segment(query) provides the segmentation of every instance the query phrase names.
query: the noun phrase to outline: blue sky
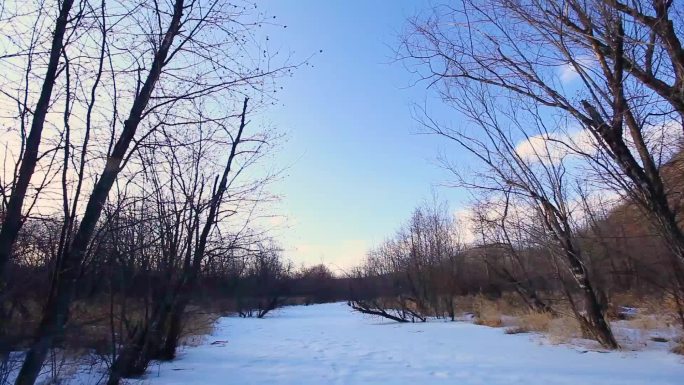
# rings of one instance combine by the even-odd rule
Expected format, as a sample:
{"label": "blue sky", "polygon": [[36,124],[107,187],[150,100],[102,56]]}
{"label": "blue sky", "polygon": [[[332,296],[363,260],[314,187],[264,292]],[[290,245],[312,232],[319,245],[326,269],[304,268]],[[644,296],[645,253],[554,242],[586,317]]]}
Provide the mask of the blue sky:
{"label": "blue sky", "polygon": [[439,152],[457,151],[455,146],[437,137],[417,134],[418,126],[411,114],[411,104],[426,102],[435,108],[439,108],[439,102],[425,84],[412,85],[415,79],[401,64],[393,62],[393,52],[406,19],[428,6],[428,1],[363,1],[265,0],[260,3],[261,10],[276,16],[287,28],[272,31],[270,43],[300,58],[317,53],[311,60],[312,67],[303,67],[290,79],[284,81],[278,105],[267,112],[268,120],[288,135],[276,158],[277,164],[289,167],[282,180],[272,188],[283,197],[278,209],[287,219],[276,233],[294,263],[311,264],[321,262],[340,268],[347,268],[360,262],[366,250],[390,235],[410,214],[414,207],[431,196],[433,189],[456,208],[465,201],[463,192],[439,187],[451,177],[435,161]]}

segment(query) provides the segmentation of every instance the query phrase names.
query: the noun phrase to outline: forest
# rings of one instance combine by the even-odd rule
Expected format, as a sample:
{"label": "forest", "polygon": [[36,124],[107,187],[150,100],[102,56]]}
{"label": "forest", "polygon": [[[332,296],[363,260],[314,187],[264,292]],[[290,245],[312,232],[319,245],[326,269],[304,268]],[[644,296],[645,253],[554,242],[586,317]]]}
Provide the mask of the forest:
{"label": "forest", "polygon": [[391,58],[454,119],[446,120],[429,102],[410,105],[414,129],[439,141],[438,166],[449,175],[446,190],[464,191],[469,201],[457,210],[437,193],[419,203],[408,218],[344,270],[320,261],[298,261],[268,224],[280,199],[273,189],[290,165],[268,163],[286,141],[284,132],[262,118],[277,105],[284,83],[313,68],[317,53],[295,55],[274,47],[264,29],[277,31],[288,27],[258,4],[220,0],[44,0],[32,2],[3,1],[0,7],[0,159],[0,384],[61,383],[60,362],[89,360],[99,371],[98,383],[115,385],[146,376],[156,362],[172,362],[195,335],[209,335],[223,317],[270,321],[290,306],[343,302],[354,312],[403,324],[469,320],[488,327],[503,327],[505,334],[539,333],[571,343],[575,340],[592,340],[601,351],[632,349],[622,331],[624,327],[671,334],[648,338],[668,344],[666,351],[684,355],[684,153],[682,146],[684,115],[684,3],[677,0],[462,0],[430,6],[404,21]]}

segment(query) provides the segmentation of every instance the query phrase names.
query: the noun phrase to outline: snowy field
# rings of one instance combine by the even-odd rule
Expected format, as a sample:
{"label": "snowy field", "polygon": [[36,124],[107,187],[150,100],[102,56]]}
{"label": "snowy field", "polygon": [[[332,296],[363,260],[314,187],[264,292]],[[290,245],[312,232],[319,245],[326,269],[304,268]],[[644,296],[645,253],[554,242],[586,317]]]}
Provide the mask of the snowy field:
{"label": "snowy field", "polygon": [[615,384],[654,385],[684,383],[684,357],[661,351],[599,353],[566,346],[541,343],[539,337],[529,334],[505,335],[503,329],[495,329],[463,322],[432,322],[416,324],[399,324],[354,313],[344,303],[283,308],[265,319],[221,318],[213,336],[208,337],[204,345],[188,348],[175,361],[151,367],[149,376],[136,383],[153,385],[196,384],[266,384],[270,385],[357,384],[457,384],[461,385],[558,384],[608,385]]}

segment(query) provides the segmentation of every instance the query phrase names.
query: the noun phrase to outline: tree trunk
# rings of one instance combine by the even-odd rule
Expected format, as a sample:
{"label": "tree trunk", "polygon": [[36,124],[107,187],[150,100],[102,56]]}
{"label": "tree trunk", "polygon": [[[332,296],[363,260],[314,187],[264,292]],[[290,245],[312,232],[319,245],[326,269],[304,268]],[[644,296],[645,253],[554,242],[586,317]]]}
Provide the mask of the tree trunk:
{"label": "tree trunk", "polygon": [[573,305],[573,310],[577,319],[581,324],[603,347],[618,350],[619,346],[604,315],[604,305],[600,300],[596,290],[593,286],[588,275],[588,271],[582,256],[580,248],[576,246],[572,234],[572,230],[566,216],[555,208],[548,200],[541,200],[545,226],[552,232],[562,251],[564,258],[568,264],[570,272],[582,293],[586,315],[581,315]]}
{"label": "tree trunk", "polygon": [[171,312],[167,330],[164,338],[163,345],[159,352],[158,358],[162,360],[171,360],[175,358],[175,354],[180,338],[182,330],[182,323],[184,312],[186,306],[185,304],[179,303]]}
{"label": "tree trunk", "polygon": [[608,323],[605,318],[604,311],[604,306],[599,299],[596,290],[592,285],[583,262],[579,259],[578,252],[568,239],[564,248],[566,259],[569,263],[571,272],[582,293],[584,304],[585,315],[579,314],[575,314],[582,325],[602,346],[612,349],[618,349],[619,345],[616,340]]}
{"label": "tree trunk", "polygon": [[164,332],[164,328],[167,323],[175,301],[175,291],[162,296],[155,306],[151,319],[145,324],[138,328],[133,335],[126,343],[111,367],[107,385],[118,385],[122,378],[133,377],[143,375],[152,357],[157,355],[158,351]]}

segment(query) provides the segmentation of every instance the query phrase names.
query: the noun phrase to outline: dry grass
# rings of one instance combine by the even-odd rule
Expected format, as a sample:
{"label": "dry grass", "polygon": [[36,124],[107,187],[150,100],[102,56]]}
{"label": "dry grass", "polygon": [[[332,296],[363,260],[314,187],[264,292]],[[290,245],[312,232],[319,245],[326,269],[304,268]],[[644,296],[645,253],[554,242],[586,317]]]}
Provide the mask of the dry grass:
{"label": "dry grass", "polygon": [[572,339],[581,337],[581,329],[579,324],[574,317],[567,316],[555,317],[548,313],[542,312],[526,311],[517,316],[515,321],[516,326],[507,329],[506,334],[514,334],[530,332],[544,333],[552,344],[558,344],[570,342]]}
{"label": "dry grass", "polygon": [[529,311],[525,306],[514,299],[508,298],[503,298],[492,300],[482,296],[476,296],[469,299],[459,299],[460,304],[470,302],[472,311],[476,317],[475,324],[493,327],[503,327],[503,315],[516,315],[515,324],[505,330],[505,334],[516,334],[530,332],[537,332],[545,334],[550,342],[554,344],[570,343],[573,339],[583,337],[579,322],[573,316],[566,316],[554,317],[547,313]]}
{"label": "dry grass", "polygon": [[647,331],[652,330],[669,328],[671,325],[671,316],[664,314],[647,314],[639,313],[633,318],[627,321],[628,327],[643,331]]}
{"label": "dry grass", "polygon": [[582,337],[582,332],[580,324],[576,318],[569,316],[560,316],[562,317],[553,318],[549,324],[548,329],[546,333],[549,340],[552,344],[561,344],[571,342],[573,339]]}
{"label": "dry grass", "polygon": [[[571,343],[576,339],[584,338],[579,321],[572,315],[572,311],[567,301],[557,300],[553,302],[553,309],[563,315],[555,317],[549,314],[531,311],[517,297],[509,295],[496,299],[492,299],[482,295],[455,297],[457,311],[472,313],[475,317],[475,324],[493,327],[506,327],[505,334],[517,334],[531,332],[543,333],[551,344]],[[680,326],[676,313],[676,303],[671,296],[637,296],[630,293],[614,295],[611,306],[613,310],[611,318],[616,319],[621,306],[626,306],[638,308],[640,312],[634,317],[625,321],[624,325],[630,329],[641,331],[643,339],[648,339],[651,332]],[[679,354],[684,354],[684,341],[680,341],[673,351]]]}
{"label": "dry grass", "polygon": [[677,322],[678,305],[674,296],[670,294],[660,295],[637,295],[633,293],[617,293],[612,296],[610,305],[608,311],[608,315],[610,319],[619,319],[618,314],[622,306],[637,308],[641,314],[648,314],[657,315],[662,321],[657,322],[667,322],[671,324]]}
{"label": "dry grass", "polygon": [[625,293],[616,293],[611,296],[611,300],[607,310],[607,317],[612,320],[619,319],[620,308],[624,306],[631,307],[642,307],[646,305],[647,300],[643,296],[639,296],[633,293],[627,292]]}
{"label": "dry grass", "polygon": [[[58,346],[61,354],[70,359],[79,357],[91,351],[100,354],[109,354],[111,347],[110,303],[105,299],[85,301],[80,300],[73,303],[70,310],[70,318],[64,337],[59,341]],[[202,342],[205,335],[210,334],[219,315],[215,312],[201,309],[197,306],[190,306],[186,313],[180,342],[185,345],[194,345]],[[27,301],[24,305],[24,313],[11,318],[7,325],[10,334],[17,339],[12,343],[16,350],[26,346],[31,340],[31,334],[35,329],[42,313],[42,305],[36,301]],[[126,317],[132,325],[141,320],[146,316],[143,302],[128,299],[125,310]],[[114,308],[114,319],[117,329],[119,326],[121,311],[120,302]]]}
{"label": "dry grass", "polygon": [[626,334],[626,343],[634,343],[640,346],[645,345],[650,341],[657,341],[659,336],[653,337],[653,332],[667,331],[680,326],[676,312],[676,304],[671,296],[666,296],[662,297],[642,297],[638,303],[636,298],[629,302],[629,306],[638,308],[638,312],[633,316],[622,322],[631,332]]}
{"label": "dry grass", "polygon": [[198,309],[191,309],[186,314],[183,327],[183,332],[181,336],[180,344],[187,346],[197,346],[201,344],[205,341],[207,336],[213,332],[215,327],[216,322],[219,317],[218,313],[210,313],[204,312]]}
{"label": "dry grass", "polygon": [[518,327],[528,331],[539,332],[548,332],[548,331],[553,320],[553,317],[549,313],[529,311],[524,313],[517,317],[516,322]]}
{"label": "dry grass", "polygon": [[[536,332],[545,334],[551,343],[558,344],[569,342],[576,338],[582,338],[582,332],[579,322],[573,317],[568,315],[555,317],[548,313],[531,311],[515,294],[507,294],[496,300],[491,300],[482,295],[466,298],[459,298],[457,302],[460,310],[470,310],[476,317],[475,324],[497,327],[505,326],[503,316],[515,316],[513,324],[504,331],[508,334],[517,334],[529,332]],[[556,302],[553,308],[566,314],[571,314],[568,304]]]}
{"label": "dry grass", "polygon": [[503,326],[501,306],[497,302],[489,300],[482,296],[477,296],[473,303],[473,312],[476,317],[475,324],[493,327],[499,327]]}
{"label": "dry grass", "polygon": [[625,305],[635,307],[647,313],[656,314],[670,314],[674,315],[677,314],[678,307],[676,299],[672,294],[666,292],[666,294],[659,296],[654,295],[648,296],[623,295],[616,298],[625,301],[618,304]]}
{"label": "dry grass", "polygon": [[671,350],[671,352],[676,354],[683,355],[684,355],[684,337],[681,337],[678,341],[677,345],[674,346]]}

